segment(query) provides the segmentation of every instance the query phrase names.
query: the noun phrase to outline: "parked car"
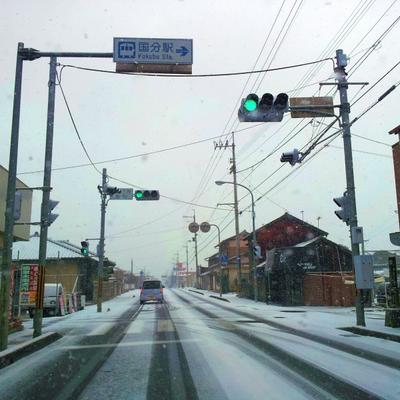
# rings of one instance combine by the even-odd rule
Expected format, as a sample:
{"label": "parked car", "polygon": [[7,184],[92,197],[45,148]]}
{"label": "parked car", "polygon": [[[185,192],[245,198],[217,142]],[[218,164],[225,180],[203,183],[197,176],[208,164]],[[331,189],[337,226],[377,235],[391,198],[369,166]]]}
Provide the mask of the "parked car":
{"label": "parked car", "polygon": [[140,304],[143,304],[148,301],[156,301],[162,303],[163,303],[164,299],[163,296],[163,290],[164,286],[162,285],[161,281],[157,280],[145,280],[142,285],[141,289],[140,298]]}
{"label": "parked car", "polygon": [[62,284],[46,283],[45,286],[44,295],[43,312],[44,316],[55,316],[60,314],[60,297],[64,295],[63,287]]}

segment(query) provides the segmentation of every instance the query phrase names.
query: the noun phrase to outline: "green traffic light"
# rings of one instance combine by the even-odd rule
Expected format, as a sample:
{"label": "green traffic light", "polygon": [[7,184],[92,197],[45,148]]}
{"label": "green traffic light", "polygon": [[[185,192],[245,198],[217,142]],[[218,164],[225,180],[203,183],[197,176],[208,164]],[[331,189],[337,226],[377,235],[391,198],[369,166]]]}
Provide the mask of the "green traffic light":
{"label": "green traffic light", "polygon": [[137,199],[139,199],[143,198],[143,192],[139,191],[135,193]]}
{"label": "green traffic light", "polygon": [[251,99],[247,99],[244,103],[244,108],[247,109],[245,110],[250,112],[255,110],[257,107],[257,102],[255,100]]}

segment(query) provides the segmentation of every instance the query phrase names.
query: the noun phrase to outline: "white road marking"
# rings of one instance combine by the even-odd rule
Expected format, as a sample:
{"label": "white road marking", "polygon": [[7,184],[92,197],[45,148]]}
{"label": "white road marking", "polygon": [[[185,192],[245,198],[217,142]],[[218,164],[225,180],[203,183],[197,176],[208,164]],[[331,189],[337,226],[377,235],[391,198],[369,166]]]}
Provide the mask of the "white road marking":
{"label": "white road marking", "polygon": [[174,343],[191,342],[199,342],[199,339],[184,339],[180,340],[176,340],[146,341],[127,342],[119,343],[98,344],[96,345],[83,345],[69,346],[65,346],[58,348],[61,350],[76,350],[94,348],[98,348],[121,347],[126,347],[139,346],[157,344],[166,345]]}

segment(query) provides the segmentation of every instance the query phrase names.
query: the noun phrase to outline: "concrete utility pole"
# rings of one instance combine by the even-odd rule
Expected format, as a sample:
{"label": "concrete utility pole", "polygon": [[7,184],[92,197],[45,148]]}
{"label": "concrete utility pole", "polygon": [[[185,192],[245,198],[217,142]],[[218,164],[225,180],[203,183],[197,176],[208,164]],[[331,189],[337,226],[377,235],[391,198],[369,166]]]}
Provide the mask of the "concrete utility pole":
{"label": "concrete utility pole", "polygon": [[97,306],[97,312],[102,312],[102,306],[103,284],[103,277],[104,255],[105,226],[106,201],[107,193],[107,172],[106,168],[103,168],[102,173],[102,186],[98,187],[101,197],[101,216],[99,250],[98,276]]}
{"label": "concrete utility pole", "polygon": [[241,254],[240,245],[239,214],[238,205],[237,182],[236,157],[235,150],[235,145],[234,134],[232,131],[232,144],[224,143],[226,144],[220,143],[221,144],[215,143],[214,145],[216,149],[225,149],[229,146],[232,150],[232,157],[231,161],[232,165],[230,171],[233,175],[234,193],[234,206],[235,226],[236,262],[238,270],[239,282],[238,287],[239,285],[239,291],[241,291],[241,282],[242,278],[241,271]]}
{"label": "concrete utility pole", "polygon": [[251,265],[253,270],[254,284],[254,300],[258,302],[258,292],[256,264],[256,255],[254,254],[256,243],[257,245],[256,239],[255,216],[255,205],[254,196],[252,190],[247,187],[247,186],[233,182],[219,181],[214,182],[218,185],[228,184],[232,184],[236,187],[237,185],[245,189],[249,192],[251,196],[252,218],[252,233],[251,246],[249,246],[250,257],[251,261]]}
{"label": "concrete utility pole", "polygon": [[[199,288],[200,286],[200,270],[198,260],[198,247],[197,236],[197,232],[194,233],[195,252],[196,271],[196,287]],[[193,210],[193,222],[197,223],[196,222],[196,217],[195,210]]]}
{"label": "concrete utility pole", "polygon": [[[349,200],[349,209],[350,217],[349,221],[352,253],[353,258],[360,255],[359,244],[354,241],[352,228],[358,226],[356,204],[352,150],[350,124],[350,106],[347,95],[348,85],[345,69],[347,65],[347,58],[342,49],[336,50],[336,66],[335,71],[337,82],[338,80],[337,87],[339,91],[341,107],[340,108],[341,126],[343,130],[343,137],[345,164],[347,192]],[[357,292],[356,305],[356,317],[357,325],[365,326],[364,301],[364,290],[358,288]]]}
{"label": "concrete utility pole", "polygon": [[6,350],[8,341],[8,323],[9,305],[10,279],[12,256],[13,232],[14,222],[15,195],[18,149],[21,94],[23,63],[24,58],[20,52],[24,47],[24,43],[18,43],[14,92],[13,112],[12,121],[9,161],[7,195],[6,202],[4,238],[0,282],[0,351]]}
{"label": "concrete utility pole", "polygon": [[187,242],[185,247],[186,251],[186,287],[190,286],[189,285],[188,283],[189,281],[189,265],[188,248],[188,244]]}
{"label": "concrete utility pole", "polygon": [[44,298],[45,276],[45,271],[47,248],[48,227],[51,222],[49,219],[50,207],[51,173],[53,144],[54,122],[55,98],[56,78],[57,58],[54,56],[50,56],[50,67],[48,87],[48,101],[47,124],[45,156],[42,199],[39,251],[38,289],[36,295],[36,302],[33,323],[33,337],[41,336],[42,332],[43,304]]}

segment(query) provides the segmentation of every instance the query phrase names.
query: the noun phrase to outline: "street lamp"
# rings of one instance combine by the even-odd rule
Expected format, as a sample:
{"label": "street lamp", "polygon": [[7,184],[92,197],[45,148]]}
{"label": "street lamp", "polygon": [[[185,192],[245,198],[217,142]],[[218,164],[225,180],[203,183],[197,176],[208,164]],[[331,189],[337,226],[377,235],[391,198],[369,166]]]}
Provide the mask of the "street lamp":
{"label": "street lamp", "polygon": [[[258,302],[258,293],[257,278],[256,263],[254,251],[254,247],[256,246],[256,241],[255,218],[255,212],[254,207],[255,205],[253,192],[247,187],[241,184],[237,183],[236,182],[236,186],[239,186],[245,189],[249,192],[251,196],[252,216],[252,248],[250,253],[251,255],[253,272],[254,274],[254,300]],[[219,186],[220,186],[224,184],[230,184],[234,185],[234,182],[226,181],[221,181],[219,180],[214,183]]]}
{"label": "street lamp", "polygon": [[222,297],[222,274],[221,247],[221,233],[220,228],[219,226],[215,224],[211,224],[207,222],[203,222],[200,226],[200,230],[205,233],[209,232],[209,231],[211,227],[212,226],[216,228],[218,233],[218,262],[220,269],[220,297]]}

